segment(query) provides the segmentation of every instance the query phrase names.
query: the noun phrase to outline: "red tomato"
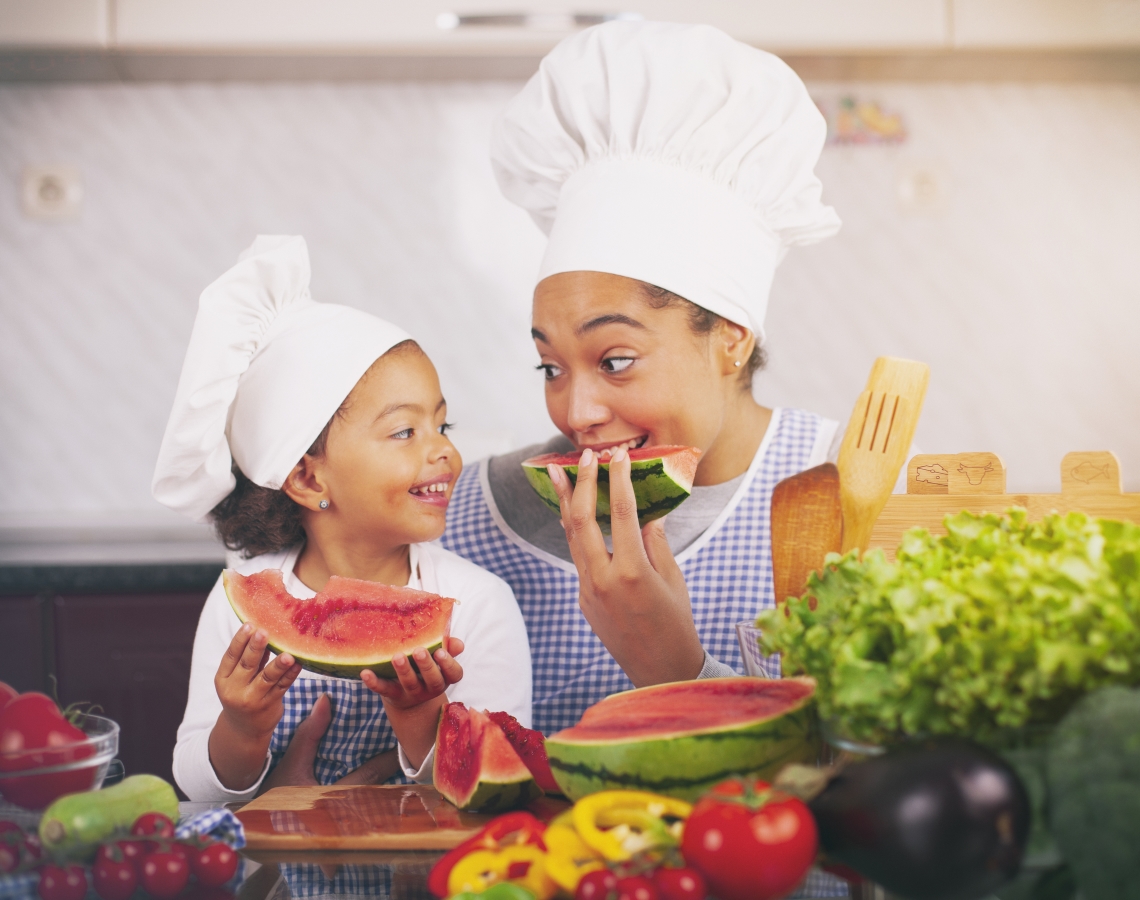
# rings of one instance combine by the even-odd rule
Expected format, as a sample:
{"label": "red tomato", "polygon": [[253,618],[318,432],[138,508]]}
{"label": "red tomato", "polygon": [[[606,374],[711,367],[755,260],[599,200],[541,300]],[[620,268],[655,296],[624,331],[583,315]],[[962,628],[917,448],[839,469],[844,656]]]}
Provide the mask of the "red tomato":
{"label": "red tomato", "polygon": [[82,900],[87,891],[87,880],[83,866],[71,865],[65,868],[50,864],[41,867],[38,892],[42,900]]}
{"label": "red tomato", "polygon": [[155,812],[150,812],[139,817],[134,823],[130,831],[133,836],[149,838],[160,838],[170,841],[174,840],[174,824],[170,818],[161,813]]}
{"label": "red tomato", "polygon": [[685,825],[681,848],[684,859],[704,876],[709,891],[721,900],[775,900],[791,892],[805,877],[817,854],[818,840],[814,819],[802,801],[773,790],[765,782],[732,780],[720,784],[698,801]]}
{"label": "red tomato", "polygon": [[655,870],[652,877],[662,900],[705,900],[707,893],[707,889],[704,879],[699,872],[691,868],[662,867]]}
{"label": "red tomato", "polygon": [[126,900],[134,893],[139,881],[138,873],[131,861],[127,859],[119,848],[112,844],[101,847],[93,867],[93,882],[96,893],[104,900]]}
{"label": "red tomato", "polygon": [[660,895],[652,880],[643,876],[630,876],[618,879],[617,886],[618,900],[660,900]]}
{"label": "red tomato", "polygon": [[[0,771],[10,772],[61,765],[91,756],[95,750],[86,742],[86,735],[63,717],[53,700],[40,693],[28,692],[8,701],[0,712]],[[93,768],[82,769],[1,781],[3,794],[9,801],[29,809],[40,809],[62,794],[92,789]]]}
{"label": "red tomato", "polygon": [[190,875],[190,867],[186,858],[173,852],[159,851],[146,856],[141,866],[141,883],[145,891],[159,900],[167,900],[174,897],[185,887]]}
{"label": "red tomato", "polygon": [[6,874],[13,872],[19,867],[21,860],[21,847],[23,843],[22,836],[17,832],[16,836],[7,839],[6,834],[0,833],[0,873]]}
{"label": "red tomato", "polygon": [[115,841],[115,846],[121,851],[123,855],[137,870],[141,870],[142,859],[148,852],[148,842],[144,841],[126,840]]}
{"label": "red tomato", "polygon": [[1,681],[0,682],[0,709],[1,711],[8,701],[20,695],[19,692],[6,683]]}
{"label": "red tomato", "polygon": [[587,873],[580,878],[575,894],[575,900],[606,900],[611,894],[616,895],[618,882],[616,875],[610,869],[599,869]]}
{"label": "red tomato", "polygon": [[220,842],[211,842],[191,856],[191,864],[194,874],[201,883],[209,887],[219,887],[229,881],[236,873],[239,861],[238,854],[227,844]]}

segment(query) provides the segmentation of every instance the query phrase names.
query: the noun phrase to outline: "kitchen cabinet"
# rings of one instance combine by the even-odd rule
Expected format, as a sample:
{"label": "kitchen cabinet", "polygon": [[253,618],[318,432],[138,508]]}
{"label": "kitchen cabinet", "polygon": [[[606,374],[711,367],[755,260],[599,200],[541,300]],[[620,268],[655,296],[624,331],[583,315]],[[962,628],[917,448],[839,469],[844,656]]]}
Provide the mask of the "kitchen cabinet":
{"label": "kitchen cabinet", "polygon": [[108,44],[109,30],[109,0],[0,0],[0,46],[21,47],[103,47]]}
{"label": "kitchen cabinet", "polygon": [[[649,19],[713,24],[742,40],[774,48],[829,49],[920,47],[944,46],[947,41],[945,0],[706,0],[700,4],[685,0],[609,0],[586,3],[563,0],[494,0],[230,0],[115,0],[116,43],[125,48],[359,48],[439,54],[506,51],[543,52],[572,30],[567,13],[609,14],[634,13]],[[506,13],[530,14],[528,25],[500,26],[465,24],[448,29],[439,26],[439,16],[450,13],[460,19]]]}
{"label": "kitchen cabinet", "polygon": [[48,668],[45,656],[45,634],[43,624],[44,604],[39,596],[12,596],[0,596],[0,679],[21,692],[46,689],[45,674]]}
{"label": "kitchen cabinet", "polygon": [[959,48],[976,48],[1046,49],[1055,48],[1134,47],[1140,45],[1140,0],[952,0],[953,44]]}

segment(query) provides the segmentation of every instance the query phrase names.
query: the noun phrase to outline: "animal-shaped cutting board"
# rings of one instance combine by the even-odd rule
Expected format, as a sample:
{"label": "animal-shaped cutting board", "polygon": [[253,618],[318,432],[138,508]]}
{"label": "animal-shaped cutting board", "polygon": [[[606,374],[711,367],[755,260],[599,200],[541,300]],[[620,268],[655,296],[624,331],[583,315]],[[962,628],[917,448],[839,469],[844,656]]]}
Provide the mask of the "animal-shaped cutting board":
{"label": "animal-shaped cutting board", "polygon": [[[236,814],[245,829],[248,850],[444,850],[452,848],[481,829],[494,816],[462,812],[441,797],[433,787],[422,785],[377,785],[342,787],[330,786],[276,787],[242,807]],[[548,819],[567,808],[567,803],[540,797],[532,811],[541,819]]]}
{"label": "animal-shaped cutting board", "polygon": [[1077,509],[1091,516],[1140,522],[1140,493],[1123,493],[1119,463],[1115,455],[1107,451],[1067,453],[1061,462],[1061,494],[1006,493],[1006,472],[1002,461],[996,454],[985,452],[948,455],[917,455],[909,461],[907,471],[907,493],[892,495],[875,523],[870,540],[870,547],[881,547],[891,559],[904,533],[910,527],[921,526],[936,534],[944,534],[943,517],[963,510],[1000,513],[1012,506],[1025,507],[1031,519],[1038,519],[1051,512],[1066,513]]}

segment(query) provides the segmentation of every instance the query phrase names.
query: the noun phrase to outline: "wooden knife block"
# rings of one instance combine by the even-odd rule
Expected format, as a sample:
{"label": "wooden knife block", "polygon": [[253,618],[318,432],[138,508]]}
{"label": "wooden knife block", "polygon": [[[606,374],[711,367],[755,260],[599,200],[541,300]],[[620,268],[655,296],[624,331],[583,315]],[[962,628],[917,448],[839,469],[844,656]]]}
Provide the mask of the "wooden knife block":
{"label": "wooden knife block", "polygon": [[870,547],[881,547],[892,560],[904,532],[915,526],[924,527],[934,534],[944,534],[943,517],[962,511],[1002,513],[1012,506],[1025,507],[1032,521],[1052,512],[1066,513],[1077,510],[1092,516],[1140,522],[1140,494],[1122,492],[1119,463],[1115,455],[1107,451],[1067,453],[1061,462],[1061,494],[1006,494],[1004,464],[996,454],[986,452],[945,455],[917,455],[909,461],[907,473],[907,494],[892,494],[872,531]]}

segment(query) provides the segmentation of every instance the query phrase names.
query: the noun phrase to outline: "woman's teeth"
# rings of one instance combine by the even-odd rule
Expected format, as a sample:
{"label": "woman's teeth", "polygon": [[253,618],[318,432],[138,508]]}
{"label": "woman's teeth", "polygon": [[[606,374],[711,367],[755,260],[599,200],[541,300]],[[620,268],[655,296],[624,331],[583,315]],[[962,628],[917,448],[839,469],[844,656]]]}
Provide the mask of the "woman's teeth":
{"label": "woman's teeth", "polygon": [[423,494],[434,493],[439,493],[446,492],[447,488],[447,482],[441,482],[439,483],[431,484],[412,488],[410,492]]}
{"label": "woman's teeth", "polygon": [[607,458],[611,457],[613,453],[622,448],[629,450],[639,448],[648,436],[641,437],[632,439],[602,450],[597,453],[600,458]]}

